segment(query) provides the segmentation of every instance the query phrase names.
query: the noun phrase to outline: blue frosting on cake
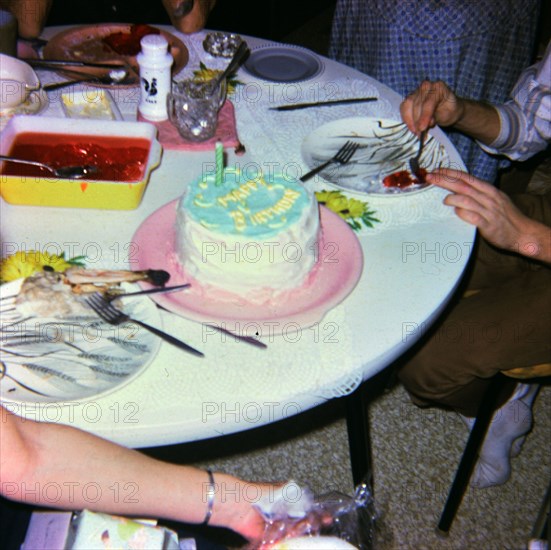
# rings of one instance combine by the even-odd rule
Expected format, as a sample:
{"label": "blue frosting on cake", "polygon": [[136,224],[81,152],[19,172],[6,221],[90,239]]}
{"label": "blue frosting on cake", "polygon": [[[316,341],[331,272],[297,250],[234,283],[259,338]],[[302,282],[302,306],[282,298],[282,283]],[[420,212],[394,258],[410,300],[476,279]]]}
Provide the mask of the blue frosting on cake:
{"label": "blue frosting on cake", "polygon": [[228,168],[224,171],[222,184],[217,186],[214,174],[209,174],[191,183],[185,194],[181,205],[186,211],[190,218],[212,231],[226,235],[262,238],[275,235],[299,220],[305,209],[311,205],[312,195],[296,179],[286,178],[282,174],[265,175],[249,178],[238,169]]}

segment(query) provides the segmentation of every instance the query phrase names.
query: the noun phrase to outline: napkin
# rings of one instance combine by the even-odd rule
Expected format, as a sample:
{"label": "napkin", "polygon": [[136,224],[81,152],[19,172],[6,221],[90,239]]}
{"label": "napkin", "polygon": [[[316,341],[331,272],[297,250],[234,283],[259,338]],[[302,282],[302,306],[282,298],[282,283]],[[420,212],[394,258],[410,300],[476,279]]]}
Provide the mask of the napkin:
{"label": "napkin", "polygon": [[84,510],[76,516],[73,522],[73,532],[66,545],[66,550],[87,550],[111,548],[110,549],[178,550],[179,546],[176,533],[165,528],[153,525],[148,525],[136,520]]}
{"label": "napkin", "polygon": [[267,520],[280,520],[285,518],[300,519],[304,518],[312,508],[314,500],[310,489],[301,488],[295,481],[289,481],[288,483],[264,496],[254,505],[262,514]]}
{"label": "napkin", "polygon": [[158,130],[158,139],[164,149],[171,150],[178,150],[201,151],[210,150],[214,149],[216,142],[221,141],[226,148],[234,147],[238,155],[241,151],[242,145],[238,139],[235,115],[235,109],[231,101],[226,100],[219,113],[218,124],[215,134],[211,139],[201,142],[192,142],[187,140],[181,136],[175,126],[168,120],[157,122],[148,121],[138,113],[138,120],[150,122],[156,126]]}

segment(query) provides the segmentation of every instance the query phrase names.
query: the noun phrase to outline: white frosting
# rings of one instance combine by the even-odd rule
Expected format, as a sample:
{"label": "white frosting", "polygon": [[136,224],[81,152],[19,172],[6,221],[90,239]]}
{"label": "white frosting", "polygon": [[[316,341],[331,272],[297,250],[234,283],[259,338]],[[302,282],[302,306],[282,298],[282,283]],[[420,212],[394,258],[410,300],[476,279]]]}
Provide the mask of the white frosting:
{"label": "white frosting", "polygon": [[[176,221],[176,244],[177,258],[187,278],[195,279],[203,287],[213,287],[217,299],[231,298],[237,296],[251,303],[268,303],[283,293],[301,286],[305,283],[315,267],[318,256],[318,242],[320,229],[318,204],[313,194],[295,180],[289,181],[280,176],[273,176],[267,184],[262,178],[252,192],[249,184],[240,173],[229,171],[233,178],[227,178],[222,187],[215,187],[214,178],[207,177],[190,185],[178,205]],[[285,211],[273,216],[265,223],[257,223],[259,213],[271,211],[283,194],[290,191],[296,196],[296,200],[289,202]],[[224,200],[233,189],[238,190],[245,187],[247,191],[239,201]],[[238,222],[228,224],[228,220],[234,220],[237,212],[245,212],[245,216],[240,216]]]}

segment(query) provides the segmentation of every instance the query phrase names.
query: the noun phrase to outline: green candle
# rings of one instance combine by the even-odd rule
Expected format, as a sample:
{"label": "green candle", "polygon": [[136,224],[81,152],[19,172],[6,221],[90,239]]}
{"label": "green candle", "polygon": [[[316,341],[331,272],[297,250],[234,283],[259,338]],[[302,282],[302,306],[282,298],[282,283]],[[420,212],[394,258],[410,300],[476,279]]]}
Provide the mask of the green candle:
{"label": "green candle", "polygon": [[218,141],[216,142],[215,151],[216,168],[215,179],[215,185],[218,186],[222,185],[223,181],[224,161],[224,153],[223,146],[222,142]]}

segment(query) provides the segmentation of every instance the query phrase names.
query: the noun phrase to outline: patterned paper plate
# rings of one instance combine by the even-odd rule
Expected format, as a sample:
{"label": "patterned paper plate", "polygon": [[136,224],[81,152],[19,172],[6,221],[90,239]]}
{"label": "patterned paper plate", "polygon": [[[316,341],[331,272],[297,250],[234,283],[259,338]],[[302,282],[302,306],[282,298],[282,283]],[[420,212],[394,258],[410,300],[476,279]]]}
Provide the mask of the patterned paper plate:
{"label": "patterned paper plate", "polygon": [[[74,317],[26,317],[14,307],[14,298],[19,292],[23,279],[4,284],[0,288],[0,309],[2,320],[0,328],[0,402],[5,403],[62,404],[104,395],[128,383],[140,374],[148,366],[159,350],[160,340],[149,332],[130,322],[115,326],[104,323],[91,310],[89,315]],[[130,297],[124,300],[124,311],[131,316],[161,328],[160,314],[154,303],[146,297]],[[125,285],[127,291],[138,289],[137,285]]]}
{"label": "patterned paper plate", "polygon": [[[346,141],[351,140],[360,144],[360,148],[346,165],[331,164],[321,174],[324,179],[338,187],[364,194],[371,194],[395,196],[425,191],[429,186],[412,185],[405,187],[384,187],[383,180],[386,176],[400,171],[409,170],[408,161],[417,154],[419,143],[418,139],[401,121],[381,118],[357,117],[332,121],[319,127],[305,138],[301,148],[303,159],[310,168],[316,167],[332,157]],[[449,166],[449,158],[443,145],[430,134],[425,144],[420,162],[421,166],[429,171],[442,166]]]}

